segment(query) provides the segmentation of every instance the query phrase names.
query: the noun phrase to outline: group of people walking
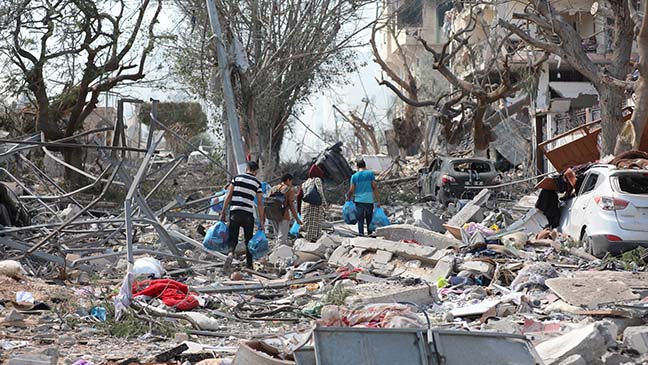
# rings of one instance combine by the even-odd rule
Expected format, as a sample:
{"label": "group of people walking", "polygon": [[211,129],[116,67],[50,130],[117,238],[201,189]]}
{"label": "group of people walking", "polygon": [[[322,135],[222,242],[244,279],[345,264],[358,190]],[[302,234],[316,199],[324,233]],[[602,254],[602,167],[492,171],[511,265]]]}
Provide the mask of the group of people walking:
{"label": "group of people walking", "polygon": [[[254,218],[255,204],[258,208],[258,230],[265,231],[266,217],[271,224],[277,244],[287,244],[292,218],[300,227],[300,232],[307,241],[315,242],[322,235],[322,227],[325,217],[325,208],[328,204],[324,193],[323,182],[325,171],[315,163],[309,168],[307,180],[303,182],[297,192],[293,184],[294,177],[290,174],[283,175],[280,183],[272,187],[264,205],[262,182],[256,177],[259,167],[255,161],[249,161],[245,173],[235,176],[229,184],[220,219],[225,222],[229,211],[229,237],[230,257],[234,256],[241,228],[243,229],[246,252],[246,267],[252,268],[252,255],[246,247],[254,234],[255,216]],[[358,171],[352,175],[346,198],[355,202],[358,214],[358,234],[363,236],[365,223],[369,236],[373,233],[370,227],[374,206],[379,206],[379,196],[374,172],[367,169],[365,161],[360,158],[356,163]]]}

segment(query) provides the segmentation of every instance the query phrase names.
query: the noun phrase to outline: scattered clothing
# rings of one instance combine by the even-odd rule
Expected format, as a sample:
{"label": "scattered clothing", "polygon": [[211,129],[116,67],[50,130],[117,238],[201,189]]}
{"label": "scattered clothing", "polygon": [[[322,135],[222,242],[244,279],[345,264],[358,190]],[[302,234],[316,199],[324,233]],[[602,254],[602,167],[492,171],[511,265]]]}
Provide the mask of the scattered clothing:
{"label": "scattered clothing", "polygon": [[144,296],[152,298],[160,298],[165,305],[175,308],[181,311],[188,311],[200,306],[196,298],[197,293],[190,293],[188,289],[187,285],[181,283],[170,279],[157,279],[155,280],[149,280],[138,282],[133,282],[132,291],[133,297]]}

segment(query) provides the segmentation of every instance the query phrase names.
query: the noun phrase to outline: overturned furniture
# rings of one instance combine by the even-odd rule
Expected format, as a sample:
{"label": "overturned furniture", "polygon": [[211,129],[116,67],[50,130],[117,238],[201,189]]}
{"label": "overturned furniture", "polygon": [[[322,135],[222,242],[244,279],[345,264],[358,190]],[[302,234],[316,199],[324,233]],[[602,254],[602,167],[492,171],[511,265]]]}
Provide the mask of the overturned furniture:
{"label": "overturned furniture", "polygon": [[[601,131],[601,120],[597,120],[583,125],[556,136],[537,145],[540,150],[551,163],[557,171],[561,172],[570,167],[590,162],[594,162],[600,158],[600,152],[598,146],[598,138]],[[630,120],[633,108],[627,107],[622,110],[624,122]]]}

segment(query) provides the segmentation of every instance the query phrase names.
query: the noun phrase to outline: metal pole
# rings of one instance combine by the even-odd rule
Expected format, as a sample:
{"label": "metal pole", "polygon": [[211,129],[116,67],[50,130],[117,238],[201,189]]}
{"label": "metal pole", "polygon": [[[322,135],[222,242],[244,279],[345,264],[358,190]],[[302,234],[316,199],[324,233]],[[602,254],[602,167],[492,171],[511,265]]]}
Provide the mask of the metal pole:
{"label": "metal pole", "polygon": [[[158,115],[158,105],[159,101],[151,98],[152,105],[151,114],[154,120],[159,120]],[[153,120],[149,125],[149,132],[147,140],[147,149],[149,149],[153,140],[154,124]]]}
{"label": "metal pole", "polygon": [[207,7],[211,26],[214,34],[218,64],[220,71],[222,85],[224,98],[225,109],[229,126],[232,141],[234,156],[238,172],[242,174],[245,170],[246,159],[243,147],[239,122],[235,104],[235,99],[231,81],[231,69],[228,55],[225,46],[225,41],[222,32],[218,10],[215,4],[214,0],[206,0]]}

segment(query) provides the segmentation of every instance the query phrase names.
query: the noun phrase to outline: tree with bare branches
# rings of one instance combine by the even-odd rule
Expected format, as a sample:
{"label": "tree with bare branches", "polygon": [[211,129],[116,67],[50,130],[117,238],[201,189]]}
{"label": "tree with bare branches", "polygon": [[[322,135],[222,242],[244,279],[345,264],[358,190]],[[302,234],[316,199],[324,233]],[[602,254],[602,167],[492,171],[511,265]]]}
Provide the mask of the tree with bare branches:
{"label": "tree with bare branches", "polygon": [[[143,0],[136,9],[130,9],[124,0],[113,1],[71,0],[5,0],[6,10],[0,43],[0,52],[11,64],[13,73],[5,75],[5,91],[17,95],[26,95],[36,110],[35,131],[42,131],[48,141],[72,136],[83,127],[83,123],[96,107],[101,94],[121,85],[125,85],[143,79],[145,75],[145,64],[154,47],[155,41],[154,29],[161,10],[161,0],[157,0],[157,6],[151,6],[151,0]],[[76,167],[81,167],[82,155],[76,148],[67,148],[62,151],[66,161]],[[67,168],[66,179],[77,185],[81,176]]]}
{"label": "tree with bare branches", "polygon": [[558,12],[548,0],[540,0],[527,3],[523,12],[514,13],[511,21],[500,19],[499,24],[521,39],[525,44],[558,56],[591,82],[598,92],[602,124],[602,154],[612,154],[623,126],[622,106],[629,93],[636,85],[626,77],[631,73],[631,56],[635,26],[627,0],[609,0],[609,17],[613,19],[612,52],[609,62],[597,63],[590,57],[582,45],[582,40],[574,25]]}
{"label": "tree with bare branches", "polygon": [[[383,71],[396,85],[384,80],[378,80],[379,84],[386,85],[396,92],[401,99],[409,101],[404,106],[402,117],[393,118],[392,122],[396,138],[396,143],[399,147],[401,159],[405,158],[407,149],[413,146],[420,145],[421,141],[421,120],[417,111],[419,92],[418,81],[414,74],[411,57],[406,54],[402,47],[398,42],[398,35],[389,19],[381,19],[379,23],[375,23],[373,27],[370,42],[375,62],[380,66]],[[395,42],[397,55],[403,71],[403,76],[399,74],[391,67],[387,63],[381,55],[376,42],[376,37],[379,32],[383,32]]]}
{"label": "tree with bare branches", "polygon": [[[460,124],[466,119],[472,124],[473,152],[475,156],[485,156],[490,142],[496,138],[491,131],[492,126],[485,122],[492,112],[492,104],[508,97],[514,96],[537,77],[541,66],[547,59],[547,53],[527,65],[511,65],[511,58],[520,51],[519,47],[510,47],[511,32],[502,33],[487,24],[470,8],[466,24],[460,29],[455,29],[440,50],[435,49],[423,37],[418,37],[425,50],[433,55],[433,66],[452,86],[452,91],[442,95],[435,100],[419,101],[416,80],[409,67],[405,67],[407,80],[401,78],[393,72],[388,72],[389,66],[377,56],[376,60],[394,83],[388,80],[379,80],[379,84],[387,86],[402,100],[406,103],[406,108],[433,106],[441,115],[445,133],[449,135],[455,123],[455,118],[460,117]],[[461,76],[451,64],[457,64],[462,53],[468,55],[469,63],[463,67],[465,73]],[[471,39],[477,28],[486,36],[476,41]],[[476,55],[479,47],[482,51],[480,64]],[[378,53],[373,40],[375,57]],[[405,54],[401,52],[401,59],[406,60]],[[389,27],[389,21],[384,21],[385,26]]]}
{"label": "tree with bare branches", "polygon": [[[314,92],[338,82],[345,82],[344,76],[356,68],[354,47],[359,45],[356,35],[364,28],[361,11],[371,0],[316,0],[312,1],[278,0],[254,0],[250,1],[222,0],[216,2],[221,16],[226,35],[227,45],[235,56],[233,60],[233,80],[245,146],[254,159],[259,159],[266,176],[270,175],[279,159],[279,154],[284,138],[284,134],[291,121],[291,116],[300,112],[302,106]],[[194,20],[181,32],[175,46],[175,66],[181,81],[190,87],[197,94],[211,98],[217,107],[222,103],[220,92],[206,75],[213,71],[214,61],[213,41],[202,0],[178,0],[179,7]]]}
{"label": "tree with bare branches", "polygon": [[[363,117],[357,115],[354,110],[347,115],[335,105],[332,106],[353,129],[354,135],[358,140],[360,144],[362,154],[380,154],[380,146],[376,137],[375,127],[363,119]],[[369,150],[369,146],[371,146],[371,151]]]}

